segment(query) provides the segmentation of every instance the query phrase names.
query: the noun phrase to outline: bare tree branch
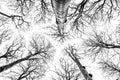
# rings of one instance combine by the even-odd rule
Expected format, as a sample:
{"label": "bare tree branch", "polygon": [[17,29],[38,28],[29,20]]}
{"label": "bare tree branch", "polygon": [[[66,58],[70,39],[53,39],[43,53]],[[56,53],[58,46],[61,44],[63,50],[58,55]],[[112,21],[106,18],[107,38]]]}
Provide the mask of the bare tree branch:
{"label": "bare tree branch", "polygon": [[83,44],[86,50],[85,49],[85,53],[89,53],[87,54],[90,55],[92,57],[93,55],[94,59],[97,59],[95,58],[101,55],[103,56],[103,55],[107,57],[108,57],[108,55],[109,53],[110,55],[109,50],[112,50],[116,53],[114,54],[113,55],[113,56],[119,53],[120,52],[115,51],[119,49],[120,49],[120,45],[118,41],[114,41],[112,38],[112,36],[107,33],[101,33],[99,34],[95,32],[92,36],[87,39],[83,41]]}
{"label": "bare tree branch", "polygon": [[77,4],[75,3],[71,3],[70,8],[69,6],[70,11],[72,11],[72,13],[70,12],[68,13],[68,17],[71,21],[72,19],[72,29],[70,30],[74,30],[79,31],[83,33],[82,31],[85,29],[83,28],[91,24],[96,24],[96,21],[111,21],[112,18],[116,16],[116,18],[119,14],[120,10],[120,4],[119,6],[120,1],[118,0],[93,0],[95,1],[91,0],[82,0],[81,2]]}
{"label": "bare tree branch", "polygon": [[74,46],[69,46],[69,47],[65,49],[65,51],[74,62],[75,62],[79,69],[85,80],[94,80],[92,78],[87,71],[83,66],[79,60],[78,53],[77,54],[77,50],[78,49],[74,48]]}
{"label": "bare tree branch", "polygon": [[34,5],[35,1],[36,0],[10,0],[8,1],[9,7],[13,7],[14,10],[19,12],[23,15],[25,16],[25,15],[29,13]]}
{"label": "bare tree branch", "polygon": [[[18,58],[18,55],[20,55],[20,53],[19,52],[21,52],[23,47],[24,47],[23,38],[22,37],[14,39],[13,42],[9,46],[7,45],[5,49],[5,53],[0,56],[0,60],[1,58],[5,58],[7,62],[7,63],[10,62],[10,60],[13,60]],[[19,54],[18,53],[19,53]]]}
{"label": "bare tree branch", "polygon": [[57,69],[56,67],[55,71],[54,71],[57,76],[57,78],[52,77],[54,78],[51,80],[79,80],[81,76],[81,75],[76,65],[73,64],[75,63],[69,62],[70,61],[63,59],[65,58],[62,58],[59,60],[60,66],[61,69]]}
{"label": "bare tree branch", "polygon": [[42,64],[36,60],[32,61],[27,61],[26,64],[20,63],[22,64],[19,64],[18,68],[20,68],[19,71],[12,71],[8,74],[12,74],[13,75],[9,75],[8,78],[10,78],[12,80],[24,80],[22,79],[29,80],[38,80],[44,75],[45,69],[46,68],[45,65]]}
{"label": "bare tree branch", "polygon": [[41,61],[46,62],[47,59],[48,61],[51,57],[52,56],[51,53],[53,53],[53,49],[54,50],[50,42],[46,40],[44,39],[46,38],[39,36],[41,35],[36,35],[38,36],[33,37],[31,42],[30,43],[31,48],[32,47],[31,51],[30,49],[27,56],[12,62],[6,65],[1,66],[0,69],[0,73],[16,65],[17,64],[22,63],[20,62],[26,61],[38,59]]}
{"label": "bare tree branch", "polygon": [[103,60],[99,62],[100,66],[100,70],[101,68],[103,72],[107,74],[107,76],[111,76],[109,77],[117,75],[118,77],[120,74],[119,62],[118,64],[116,64],[112,61],[108,60],[107,61]]}
{"label": "bare tree branch", "polygon": [[0,35],[0,44],[2,44],[2,42],[12,39],[11,38],[12,31],[9,29],[8,29],[3,30],[2,28]]}
{"label": "bare tree branch", "polygon": [[[23,16],[17,15],[9,15],[5,13],[1,12],[0,11],[0,15],[3,16],[0,18],[4,18],[5,16],[5,20],[3,19],[1,19],[2,21],[1,27],[4,23],[5,25],[4,21],[6,21],[10,19],[12,21],[13,21],[17,29],[18,28],[21,27],[20,28],[24,25],[29,26],[29,22],[24,20]],[[20,27],[18,27],[18,26],[19,26]]]}
{"label": "bare tree branch", "polygon": [[48,21],[52,20],[49,18],[50,15],[51,17],[53,13],[50,7],[51,6],[51,2],[50,4],[49,0],[38,0],[37,3],[40,3],[36,6],[36,10],[37,14],[34,19],[36,22],[36,23],[43,22],[45,22],[48,18]]}
{"label": "bare tree branch", "polygon": [[68,39],[70,39],[70,35],[69,32],[65,31],[64,27],[65,29],[65,26],[62,27],[58,25],[57,26],[53,25],[54,26],[49,26],[46,28],[50,29],[50,34],[47,34],[53,37],[54,39],[60,41],[58,42],[63,42]]}

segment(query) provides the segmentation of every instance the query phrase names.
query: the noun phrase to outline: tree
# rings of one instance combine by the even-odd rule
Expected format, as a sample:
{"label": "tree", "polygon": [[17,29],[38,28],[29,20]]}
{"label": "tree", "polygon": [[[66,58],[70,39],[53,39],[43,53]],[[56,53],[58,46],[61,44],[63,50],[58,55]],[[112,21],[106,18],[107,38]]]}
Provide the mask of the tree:
{"label": "tree", "polygon": [[69,56],[74,62],[74,64],[75,62],[78,67],[85,80],[93,80],[91,74],[88,73],[86,69],[81,63],[79,59],[80,59],[80,57],[77,52],[78,50],[73,46],[69,46],[69,47],[65,49],[65,54],[66,52]]}
{"label": "tree", "polygon": [[[16,34],[18,32],[19,35],[23,36],[25,33],[24,38],[29,37],[25,35],[30,35],[37,31],[42,35],[33,35],[32,39],[30,42],[26,39],[27,40],[19,39],[18,37],[10,44],[6,45],[5,50],[2,50],[0,54],[0,61],[5,61],[5,63],[0,65],[0,75],[8,70],[10,70],[16,66],[20,69],[20,73],[16,71],[15,70],[12,74],[16,76],[11,77],[11,75],[9,75],[10,80],[11,79],[25,79],[27,80],[34,79],[36,80],[36,76],[31,75],[36,73],[38,71],[42,69],[38,69],[42,65],[46,65],[53,56],[54,55],[50,54],[54,52],[52,44],[53,43],[57,40],[59,42],[67,44],[70,40],[78,38],[77,39],[83,44],[77,44],[77,42],[74,43],[84,49],[81,50],[85,59],[90,58],[93,62],[100,64],[100,69],[102,69],[105,74],[111,75],[115,77],[117,76],[117,79],[119,79],[119,52],[120,44],[119,39],[120,41],[119,28],[119,22],[117,28],[116,25],[111,27],[111,23],[113,23],[113,20],[118,20],[119,16],[120,8],[120,1],[118,0],[79,0],[79,2],[74,2],[77,0],[1,0],[0,3],[1,7],[0,8],[0,28],[5,28],[4,29],[0,29],[0,43],[2,47],[4,41],[6,42],[11,40],[16,36],[12,35],[11,31]],[[87,80],[92,80],[94,79],[94,75],[90,73],[89,72],[86,68],[81,62],[80,56],[78,49],[71,45],[64,49],[65,52],[75,64],[79,68],[79,72],[82,74],[84,79]],[[39,75],[40,73],[40,78],[44,73],[45,71],[42,72],[37,74]],[[67,63],[69,64],[69,60],[64,62],[64,60],[60,62]],[[51,42],[47,41],[46,40],[47,37],[48,39],[52,40]],[[63,65],[65,64],[59,64],[64,66],[68,68],[68,66]],[[38,62],[40,60],[41,64],[37,64]],[[4,11],[6,10],[4,8],[5,6],[8,11]],[[28,31],[29,32],[26,31],[30,28],[32,29]],[[62,72],[60,71],[56,71],[56,73]],[[14,25],[17,29],[14,30]],[[62,48],[65,45],[61,44]],[[48,21],[49,22],[51,23],[47,25]],[[101,27],[102,21],[104,25],[102,25]],[[48,29],[48,33],[46,29],[46,27]],[[102,31],[100,28],[103,27]],[[23,30],[27,32],[22,32]],[[41,36],[45,36],[46,38],[45,38]],[[56,45],[53,46],[56,48]],[[3,4],[1,3],[5,3],[5,5]],[[8,27],[6,30],[6,26]],[[46,35],[46,33],[48,34],[50,35]],[[69,43],[72,44],[72,42]],[[107,76],[110,77],[112,76]]]}
{"label": "tree", "polygon": [[11,39],[11,37],[12,31],[9,29],[0,29],[1,30],[0,37],[0,44],[3,44],[1,43]]}
{"label": "tree", "polygon": [[20,26],[20,28],[24,25],[25,25],[29,26],[29,22],[27,21],[25,21],[25,20],[22,16],[18,15],[13,15],[15,14],[11,15],[7,14],[2,12],[0,12],[1,17],[0,18],[1,22],[0,25],[2,26],[8,23],[9,19],[11,23],[11,20],[15,25],[15,27],[19,29]]}
{"label": "tree", "polygon": [[118,33],[115,32],[114,34],[111,34],[107,32],[103,32],[105,31],[99,33],[95,31],[95,32],[93,31],[92,35],[85,40],[84,41],[85,52],[84,54],[90,57],[93,61],[94,62],[98,60],[99,60],[98,64],[100,65],[100,68],[108,79],[114,77],[119,79],[119,51],[120,47],[119,40],[119,35],[117,38]]}
{"label": "tree", "polygon": [[6,62],[8,62],[13,59],[13,60],[18,58],[19,56],[17,55],[21,53],[19,52],[21,52],[23,47],[24,47],[23,38],[22,37],[14,39],[12,43],[10,45],[6,45],[4,53],[0,56],[0,59],[4,58],[5,60],[6,58]]}
{"label": "tree", "polygon": [[[17,26],[23,27],[23,28],[28,25],[29,27],[31,21],[27,21],[26,18],[27,14],[29,13],[31,15],[30,13],[35,13],[34,20],[36,20],[37,23],[43,21],[47,20],[46,19],[50,20],[51,17],[49,16],[55,15],[56,19],[56,25],[57,23],[56,29],[53,29],[56,31],[55,36],[56,36],[61,39],[62,38],[66,37],[66,32],[70,32],[68,31],[70,30],[66,31],[66,23],[67,21],[72,23],[72,25],[70,24],[68,25],[71,25],[71,30],[79,31],[83,33],[85,27],[83,26],[87,26],[92,24],[99,20],[104,21],[104,20],[108,20],[112,19],[112,15],[114,18],[114,14],[116,17],[118,13],[119,15],[119,0],[94,0],[96,1],[88,0],[83,0],[77,4],[73,3],[75,2],[70,0],[69,1],[65,1],[65,5],[64,2],[64,0],[59,2],[53,0],[19,0],[9,0],[7,1],[9,5],[7,6],[14,8],[14,9],[16,12],[16,14],[13,14],[11,15],[1,12],[2,17],[7,17],[2,21],[4,22],[9,19],[10,19],[14,22],[18,29],[19,27]],[[60,19],[62,20],[63,19],[64,21],[64,23],[58,24]],[[58,8],[59,11],[56,10],[54,9],[57,8]],[[61,18],[58,20],[57,16]],[[56,7],[56,5],[58,5],[60,6]],[[62,16],[64,16],[65,20],[63,18]],[[60,9],[59,7],[62,6]],[[62,11],[64,14],[61,13]],[[17,14],[20,13],[21,15]],[[60,13],[57,13],[59,12],[60,11]]]}
{"label": "tree", "polygon": [[19,12],[23,15],[24,15],[28,14],[32,7],[33,5],[34,7],[34,4],[35,0],[10,0],[8,1],[9,5],[10,6],[14,8],[14,10],[15,10]]}
{"label": "tree", "polygon": [[79,80],[81,76],[81,74],[78,70],[77,66],[72,62],[68,60],[66,60],[63,58],[62,57],[59,61],[60,67],[60,69],[59,69],[55,67],[55,71],[54,71],[57,76],[55,79],[55,75],[52,80]]}
{"label": "tree", "polygon": [[29,80],[37,80],[41,79],[42,75],[43,77],[45,72],[45,68],[46,66],[42,64],[45,64],[36,60],[29,60],[31,61],[27,61],[25,65],[25,63],[20,63],[18,66],[19,69],[17,70],[20,70],[15,72],[14,70],[9,72],[9,76],[6,76],[11,79],[9,80],[24,80],[22,79]]}
{"label": "tree", "polygon": [[120,78],[119,74],[120,76],[119,72],[120,74],[119,63],[115,64],[115,62],[110,60],[104,61],[105,60],[100,60],[102,61],[98,63],[102,66],[99,68],[101,68],[106,75],[106,76],[111,77],[111,76],[114,77],[115,75],[116,79],[120,80],[118,79]]}
{"label": "tree", "polygon": [[[48,61],[46,60],[50,60],[53,54],[52,54],[54,50],[50,42],[46,40],[45,39],[45,38],[39,35],[35,35],[37,36],[34,36],[30,42],[30,50],[28,49],[26,49],[28,53],[27,54],[26,56],[23,54],[25,54],[23,50],[21,56],[21,59],[20,56],[19,57],[21,50],[20,52],[21,48],[25,47],[23,46],[24,45],[19,42],[15,41],[7,48],[7,49],[6,53],[1,56],[1,58],[5,58],[8,61],[10,61],[10,59],[13,59],[13,61],[9,63],[7,61],[7,64],[5,65],[0,66],[0,73],[5,71],[6,70],[7,70],[19,64],[18,69],[20,66],[21,71],[22,70],[19,74],[19,72],[12,71],[12,73],[15,72],[13,73],[18,75],[16,76],[12,76],[14,77],[9,76],[9,78],[18,80],[26,79],[26,80],[30,79],[28,80],[33,80],[34,78],[34,80],[38,79],[38,77],[42,78],[40,77],[44,74],[42,73],[46,71],[42,69],[45,69],[45,65]],[[42,70],[44,71],[39,73],[39,71],[42,71]],[[23,55],[25,56],[23,57],[22,57]],[[23,64],[24,62],[24,66]],[[25,48],[24,49],[25,51]],[[35,74],[37,75],[34,75]]]}

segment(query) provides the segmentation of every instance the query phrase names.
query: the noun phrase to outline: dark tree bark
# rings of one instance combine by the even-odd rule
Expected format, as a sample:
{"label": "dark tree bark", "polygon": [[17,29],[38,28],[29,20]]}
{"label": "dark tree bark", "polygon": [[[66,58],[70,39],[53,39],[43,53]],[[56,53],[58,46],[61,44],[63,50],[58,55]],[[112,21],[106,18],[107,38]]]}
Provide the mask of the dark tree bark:
{"label": "dark tree bark", "polygon": [[94,80],[92,78],[84,67],[81,63],[78,58],[78,53],[77,55],[76,50],[73,46],[69,46],[69,47],[65,49],[66,52],[73,61],[75,62],[83,76],[84,76],[85,80]]}

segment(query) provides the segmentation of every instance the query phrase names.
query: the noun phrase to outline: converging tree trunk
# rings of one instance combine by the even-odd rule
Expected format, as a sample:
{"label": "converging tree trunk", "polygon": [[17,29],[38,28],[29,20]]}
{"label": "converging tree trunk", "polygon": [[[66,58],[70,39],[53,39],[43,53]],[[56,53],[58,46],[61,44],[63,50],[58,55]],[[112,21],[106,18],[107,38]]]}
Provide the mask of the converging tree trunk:
{"label": "converging tree trunk", "polygon": [[62,23],[63,25],[67,20],[67,16],[69,4],[71,0],[51,0],[53,9],[55,13],[56,19],[56,23],[58,24]]}
{"label": "converging tree trunk", "polygon": [[76,51],[75,47],[74,49],[73,46],[70,46],[66,49],[65,50],[66,52],[73,61],[75,62],[83,76],[85,80],[94,80],[92,78],[92,74],[89,74],[87,70],[85,68],[81,63],[77,57],[79,56],[75,53]]}

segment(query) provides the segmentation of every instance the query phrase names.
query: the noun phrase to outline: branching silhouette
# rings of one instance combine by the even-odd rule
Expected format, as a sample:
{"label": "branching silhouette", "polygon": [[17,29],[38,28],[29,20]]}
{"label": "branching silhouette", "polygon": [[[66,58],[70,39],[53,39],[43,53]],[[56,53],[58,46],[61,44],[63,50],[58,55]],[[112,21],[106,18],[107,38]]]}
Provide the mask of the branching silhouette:
{"label": "branching silhouette", "polygon": [[79,27],[82,27],[78,25],[82,25],[83,26],[87,20],[84,19],[85,15],[84,17],[84,10],[86,5],[88,1],[89,0],[83,0],[82,2],[77,5],[73,5],[72,9],[75,9],[73,13],[71,14],[70,15],[71,18],[75,17],[74,22],[73,20],[73,25],[77,31],[79,31]]}
{"label": "branching silhouette", "polygon": [[[72,24],[72,29],[74,29],[81,32],[84,28],[83,26],[85,25],[86,26],[87,24],[96,23],[95,21],[98,20],[110,20],[113,16],[114,18],[114,14],[119,14],[119,2],[120,4],[119,0],[94,0],[96,1],[88,0],[83,0],[77,4],[73,3],[74,4],[70,3],[68,4],[72,5],[68,8],[72,10],[71,11],[75,11],[72,13],[68,13],[69,11],[67,13],[69,14],[66,16],[73,20],[72,22],[73,26]],[[31,10],[35,10],[30,7],[32,7],[36,6],[37,15],[36,15],[35,19],[37,22],[44,21],[47,19],[51,19],[47,16],[50,15],[55,15],[51,9],[52,8],[52,4],[51,4],[52,2],[45,0],[10,0],[9,3],[13,3],[15,8],[21,12],[23,14],[27,14],[25,13],[30,11]],[[17,24],[21,25],[23,22],[27,22],[22,18],[24,17],[17,15],[11,15],[12,19],[16,17],[17,17],[17,21],[18,20],[16,24]],[[10,15],[5,15],[5,16],[10,18]],[[34,4],[38,3],[38,5],[37,6]],[[61,4],[64,6],[62,2]],[[62,14],[58,15],[60,14],[57,15],[59,16]],[[67,8],[65,7],[64,7],[65,9]],[[62,17],[64,15],[63,13]]]}
{"label": "branching silhouette", "polygon": [[62,27],[57,25],[58,26],[52,25],[54,26],[48,26],[47,29],[48,27],[51,31],[49,35],[51,35],[54,39],[59,41],[60,42],[64,42],[65,40],[70,38],[70,36],[69,32],[66,32],[64,28],[66,27]]}
{"label": "branching silhouette", "polygon": [[26,61],[38,59],[38,60],[46,62],[46,60],[51,58],[52,55],[50,54],[53,53],[53,47],[52,47],[50,42],[46,40],[44,39],[46,38],[39,36],[41,35],[36,35],[38,36],[33,37],[31,43],[30,41],[30,45],[32,49],[28,50],[28,55],[24,57],[14,61],[6,65],[0,66],[0,73],[18,64],[24,61]]}
{"label": "branching silhouette", "polygon": [[30,23],[23,18],[23,16],[17,15],[9,15],[5,13],[1,12],[0,11],[1,18],[0,16],[1,24],[0,26],[2,26],[7,23],[8,23],[9,20],[13,21],[17,29],[18,28],[20,27],[20,29],[23,25],[30,26]]}
{"label": "branching silhouette", "polygon": [[[71,31],[75,32],[79,34],[79,32],[84,34],[80,39],[84,37],[86,38],[88,36],[88,39],[85,39],[82,43],[81,47],[84,48],[83,51],[83,56],[89,55],[90,59],[95,59],[92,61],[98,61],[101,66],[100,68],[107,74],[110,76],[116,76],[116,74],[119,78],[120,80],[120,76],[119,71],[120,73],[119,65],[119,61],[118,59],[118,64],[115,64],[114,59],[119,56],[120,43],[116,36],[119,38],[119,31],[118,29],[118,34],[112,35],[113,34],[108,34],[109,30],[106,31],[106,33],[102,32],[99,35],[98,33],[93,31],[93,35],[87,35],[87,31],[89,32],[88,27],[89,29],[94,26],[97,28],[96,24],[100,24],[97,26],[101,26],[102,21],[106,25],[107,22],[110,23],[112,22],[112,19],[117,20],[119,19],[120,9],[120,0],[81,0],[77,3],[75,3],[75,0],[2,0],[3,4],[5,1],[5,5],[0,5],[1,6],[0,17],[0,28],[5,26],[10,26],[10,28],[14,24],[17,29],[22,29],[27,27],[32,26],[38,27],[37,23],[42,22],[50,22],[51,25],[50,19],[52,21],[53,16],[54,16],[56,20],[55,24],[57,25],[48,28],[52,31],[49,34],[55,39],[63,43],[66,41],[64,40],[71,39],[70,34],[72,33]],[[11,71],[13,67],[19,66],[17,67],[21,70],[17,72],[13,71],[12,76],[7,76],[12,80],[33,80],[40,79],[44,74],[46,66],[43,65],[49,62],[49,61],[53,56],[54,49],[51,43],[44,37],[40,35],[34,35],[28,45],[25,45],[24,40],[23,43],[21,38],[19,41],[15,39],[13,42],[5,47],[5,51],[1,51],[0,57],[0,61],[6,61],[6,63],[2,63],[5,65],[0,64],[0,73],[4,72],[9,69]],[[69,80],[79,80],[81,76],[86,80],[93,80],[93,74],[89,73],[86,68],[86,67],[81,64],[81,57],[78,52],[79,52],[78,49],[73,46],[69,46],[63,50],[65,51],[65,52],[73,62],[74,63],[69,63],[69,60],[67,61],[62,58],[60,61],[60,65],[61,69],[56,70],[55,72],[57,76],[56,78],[53,78],[53,80],[60,80],[64,79]],[[10,40],[12,36],[10,35],[12,34],[10,29],[5,29],[7,30],[0,30],[0,44],[2,47],[2,42]],[[6,9],[11,9],[9,10],[13,11],[11,15],[9,12],[1,11],[5,9],[6,8],[2,8],[2,6],[7,6]],[[36,29],[35,27],[30,33]],[[77,34],[74,36],[78,38]],[[108,25],[106,29],[110,29],[108,27]],[[20,33],[18,34],[22,34],[22,32],[18,32]],[[26,33],[23,32],[23,34],[28,34]],[[101,28],[105,29],[102,26]],[[0,4],[2,4],[1,2],[0,0]],[[72,64],[75,63],[75,65]],[[35,24],[34,21],[36,22]]]}
{"label": "branching silhouette", "polygon": [[104,61],[106,60],[103,60],[99,62],[100,66],[101,64],[100,69],[102,69],[102,70],[106,75],[108,77],[114,76],[118,76],[119,78],[120,72],[119,64],[120,63],[116,64],[112,61],[108,60]]}
{"label": "branching silhouette", "polygon": [[2,42],[9,40],[10,40],[12,35],[11,36],[12,32],[10,29],[7,29],[3,30],[2,28],[0,35],[0,44],[2,44]]}
{"label": "branching silhouette", "polygon": [[55,71],[54,71],[57,76],[56,78],[54,77],[53,76],[52,80],[79,80],[81,76],[81,75],[78,68],[77,67],[73,62],[68,62],[70,61],[63,59],[65,58],[62,58],[59,60],[60,66],[61,69],[58,69],[55,67],[56,68]]}
{"label": "branching silhouette", "polygon": [[74,62],[75,62],[79,69],[85,80],[94,80],[92,78],[84,67],[81,63],[79,59],[81,58],[78,56],[78,48],[77,50],[74,46],[70,46],[66,48],[65,51]]}
{"label": "branching silhouette", "polygon": [[36,7],[37,14],[34,19],[35,19],[36,23],[43,22],[45,22],[48,18],[49,22],[51,19],[48,17],[53,15],[53,13],[50,7],[51,6],[51,2],[50,4],[49,0],[39,0],[38,3],[39,3]]}
{"label": "branching silhouette", "polygon": [[12,43],[11,44],[6,46],[4,53],[4,55],[3,53],[0,57],[1,60],[2,58],[6,59],[7,64],[8,63],[12,60],[16,59],[21,56],[17,56],[21,54],[19,53],[22,52],[22,48],[24,47],[24,43],[22,42],[23,40],[23,38],[21,37],[19,38],[14,39]]}
{"label": "branching silhouette", "polygon": [[111,54],[109,52],[109,50],[114,50],[115,54],[112,55],[114,56],[119,53],[115,50],[120,49],[120,45],[118,41],[114,41],[110,35],[106,33],[101,33],[99,34],[95,32],[96,33],[92,33],[94,34],[89,38],[83,42],[83,43],[87,49],[85,50],[85,54],[88,54],[91,58],[93,55],[94,60],[95,59],[97,58],[95,57],[102,56],[100,55],[108,57],[109,55],[107,54]]}
{"label": "branching silhouette", "polygon": [[76,5],[75,3],[74,7],[71,6],[70,8],[76,9],[74,11],[74,13],[70,14],[73,16],[71,17],[76,16],[77,16],[76,19],[77,20],[82,17],[86,17],[82,19],[88,18],[88,20],[93,21],[91,20],[102,19],[102,21],[105,17],[106,15],[108,20],[109,19],[113,16],[113,11],[114,13],[116,9],[117,10],[119,11],[119,4],[120,2],[117,0],[94,0],[96,1],[88,0],[82,0],[81,3],[80,3]]}
{"label": "branching silhouette", "polygon": [[41,64],[42,63],[36,60],[30,61],[32,60],[28,61],[27,60],[26,65],[21,63],[20,65],[19,63],[18,69],[19,67],[19,71],[10,71],[9,75],[10,74],[12,75],[6,76],[11,79],[9,80],[24,80],[22,79],[27,80],[37,80],[41,79],[42,76],[44,76],[45,68],[46,68],[45,65]]}
{"label": "branching silhouette", "polygon": [[32,50],[34,53],[30,55],[37,55],[37,53],[40,57],[41,59],[42,57],[42,60],[46,59],[46,60],[51,58],[53,54],[52,54],[54,51],[54,49],[52,45],[49,41],[45,39],[46,38],[40,35],[36,35],[36,36],[32,38],[32,41],[30,41],[31,49],[30,54]]}
{"label": "branching silhouette", "polygon": [[69,5],[71,0],[59,0],[61,1],[57,0],[51,0],[52,7],[54,11],[56,19],[56,24],[63,24],[67,22],[67,16]]}
{"label": "branching silhouette", "polygon": [[34,5],[35,1],[36,0],[9,0],[8,3],[11,8],[12,6],[14,10],[19,12],[23,15],[25,16],[25,15],[29,13]]}
{"label": "branching silhouette", "polygon": [[[119,3],[120,5],[120,1],[118,0],[93,0],[95,1],[89,0],[82,0],[81,2],[77,4],[73,2],[73,4],[72,2],[69,8],[70,10],[68,14],[69,19],[72,20],[72,30],[79,31],[81,32],[84,28],[85,27],[92,24],[96,24],[97,22],[95,21],[109,21],[114,17],[119,15],[120,8]],[[72,13],[70,12],[71,10],[72,12]]]}

